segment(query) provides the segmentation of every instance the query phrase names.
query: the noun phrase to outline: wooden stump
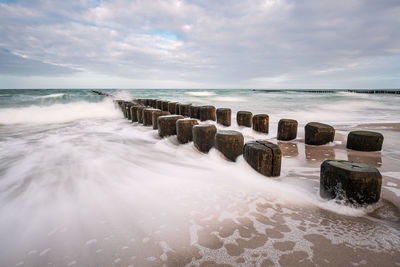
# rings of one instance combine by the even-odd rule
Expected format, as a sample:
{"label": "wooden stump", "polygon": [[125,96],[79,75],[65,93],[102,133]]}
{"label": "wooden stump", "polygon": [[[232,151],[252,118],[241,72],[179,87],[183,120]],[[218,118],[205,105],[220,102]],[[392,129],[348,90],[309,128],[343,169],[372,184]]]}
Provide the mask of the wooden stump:
{"label": "wooden stump", "polygon": [[130,109],[131,116],[131,120],[132,122],[136,122],[138,121],[137,112],[138,107],[141,107],[138,105],[132,105]]}
{"label": "wooden stump", "polygon": [[162,101],[162,111],[169,111],[169,101]]}
{"label": "wooden stump", "polygon": [[168,110],[171,114],[175,114],[176,110],[176,106],[177,102],[169,102],[168,105]]}
{"label": "wooden stump", "polygon": [[248,164],[254,169],[258,172],[265,176],[273,177],[280,175],[282,154],[279,146],[264,140],[259,140],[255,141],[251,141],[246,143],[244,147],[244,157]]}
{"label": "wooden stump", "polygon": [[200,115],[200,120],[203,121],[211,120],[214,121],[216,120],[216,109],[214,106],[210,105],[204,105],[206,106],[201,106],[199,111]]}
{"label": "wooden stump", "polygon": [[203,124],[201,125],[195,125],[192,130],[193,132],[193,139],[195,147],[201,152],[206,153],[208,153],[210,149],[214,146],[215,139],[214,138],[215,135],[217,130],[215,126],[210,124]]}
{"label": "wooden stump", "polygon": [[384,139],[383,135],[377,132],[365,131],[353,131],[348,134],[347,143],[347,148],[350,149],[361,151],[380,151],[382,148],[383,141]]}
{"label": "wooden stump", "polygon": [[190,110],[190,114],[191,118],[200,119],[200,106],[195,106],[191,105]]}
{"label": "wooden stump", "polygon": [[162,102],[164,101],[160,100],[156,100],[156,108],[162,110]]}
{"label": "wooden stump", "polygon": [[198,125],[198,121],[195,119],[179,119],[178,121],[177,119],[176,126],[177,138],[180,143],[188,143],[188,142],[193,140],[192,133],[192,129],[194,125]]}
{"label": "wooden stump", "polygon": [[152,126],[153,122],[152,124],[152,113],[155,111],[159,111],[159,109],[150,108],[147,108],[143,109],[143,125],[146,126]]}
{"label": "wooden stump", "polygon": [[217,123],[221,124],[225,126],[230,126],[231,124],[231,109],[229,108],[218,108],[216,111],[217,119]]}
{"label": "wooden stump", "polygon": [[257,131],[258,132],[268,133],[269,131],[269,116],[266,114],[256,114],[258,115],[254,115],[252,119],[253,125],[253,130]]}
{"label": "wooden stump", "polygon": [[129,120],[131,120],[131,118],[130,107],[134,104],[132,103],[126,103],[125,106],[126,111],[125,109],[126,118]]}
{"label": "wooden stump", "polygon": [[278,140],[288,141],[291,140],[296,139],[297,135],[298,122],[296,120],[288,119],[281,119],[278,124],[278,128],[277,137]]}
{"label": "wooden stump", "polygon": [[322,145],[334,141],[335,131],[333,127],[329,125],[316,122],[309,122],[305,127],[305,143],[309,145]]}
{"label": "wooden stump", "polygon": [[252,113],[247,111],[239,111],[238,110],[236,120],[237,118],[237,123],[240,127],[241,126],[251,127],[252,123]]}
{"label": "wooden stump", "polygon": [[186,117],[190,117],[190,108],[191,104],[180,104],[179,107],[179,114]]}
{"label": "wooden stump", "polygon": [[153,129],[156,130],[158,129],[158,123],[157,121],[158,117],[162,116],[171,115],[170,112],[164,111],[162,111],[158,109],[152,112],[152,121]]}
{"label": "wooden stump", "polygon": [[176,135],[176,121],[180,119],[183,119],[184,117],[180,115],[165,115],[167,116],[162,116],[158,117],[157,121],[158,125],[158,133],[160,137],[163,137],[172,135]]}
{"label": "wooden stump", "polygon": [[137,118],[139,123],[143,123],[143,110],[147,107],[141,106],[139,108],[138,106],[137,113]]}
{"label": "wooden stump", "polygon": [[149,102],[149,106],[154,107],[152,108],[156,108],[156,100],[154,99],[150,99]]}
{"label": "wooden stump", "polygon": [[232,161],[236,161],[236,158],[243,153],[244,138],[242,134],[241,133],[237,131],[227,130],[221,130],[216,133],[215,138],[215,146],[228,160]]}
{"label": "wooden stump", "polygon": [[180,103],[177,103],[175,107],[175,114],[180,115]]}
{"label": "wooden stump", "polygon": [[378,169],[369,165],[341,160],[326,160],[321,164],[320,185],[320,193],[321,197],[331,199],[338,199],[355,204],[369,204],[377,202],[379,200],[381,191],[382,177]]}

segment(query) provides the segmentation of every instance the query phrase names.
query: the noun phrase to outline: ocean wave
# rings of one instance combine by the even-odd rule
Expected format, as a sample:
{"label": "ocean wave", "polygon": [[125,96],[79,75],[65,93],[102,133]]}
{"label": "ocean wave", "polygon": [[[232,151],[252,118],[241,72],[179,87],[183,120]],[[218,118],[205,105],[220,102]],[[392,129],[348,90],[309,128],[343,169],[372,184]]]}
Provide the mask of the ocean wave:
{"label": "ocean wave", "polygon": [[56,104],[48,106],[36,106],[36,105],[18,108],[8,108],[0,109],[0,125],[25,124],[38,124],[61,123],[84,119],[91,119],[118,118],[122,116],[114,107],[112,102],[109,100],[104,100],[106,101],[95,103],[83,102],[83,101],[64,104]]}
{"label": "ocean wave", "polygon": [[205,91],[200,91],[196,92],[185,92],[185,94],[193,96],[212,96],[217,95],[213,92]]}
{"label": "ocean wave", "polygon": [[60,93],[54,93],[56,94],[51,94],[37,97],[40,98],[45,98],[43,99],[48,98],[59,98],[64,96],[66,94]]}

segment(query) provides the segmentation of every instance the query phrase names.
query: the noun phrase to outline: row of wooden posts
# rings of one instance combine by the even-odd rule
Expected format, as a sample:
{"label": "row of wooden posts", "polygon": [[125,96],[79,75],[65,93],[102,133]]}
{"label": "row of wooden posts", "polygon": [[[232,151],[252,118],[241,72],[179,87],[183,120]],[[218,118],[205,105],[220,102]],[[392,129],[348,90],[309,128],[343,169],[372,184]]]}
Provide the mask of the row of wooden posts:
{"label": "row of wooden posts", "polygon": [[[175,135],[180,143],[186,143],[192,141],[197,149],[201,152],[206,153],[213,147],[220,151],[228,160],[235,161],[238,156],[242,154],[247,163],[254,169],[263,175],[272,177],[280,175],[282,154],[279,146],[268,141],[262,140],[251,141],[244,144],[244,137],[240,132],[231,130],[218,130],[214,124],[199,124],[198,121],[215,121],[219,124],[226,126],[231,126],[231,108],[216,108],[210,105],[198,106],[154,99],[136,99],[131,101],[115,100],[123,112],[125,117],[134,122],[141,123],[145,126],[152,126],[154,130],[158,130],[159,137]],[[321,164],[320,195],[325,198],[342,198],[347,202],[359,204],[367,204],[377,202],[380,196],[382,177],[376,168],[363,164],[346,161],[326,160]],[[383,136],[379,133],[364,131],[353,131],[348,135],[347,148],[362,151],[378,151],[382,149]],[[305,145],[321,145],[334,141],[335,130],[332,126],[312,121],[305,126]],[[269,116],[265,114],[254,115],[248,111],[239,111],[236,116],[237,124],[241,126],[252,127],[256,132],[269,133]],[[277,139],[285,141],[296,139],[297,135],[298,121],[289,119],[281,119],[278,124]]]}

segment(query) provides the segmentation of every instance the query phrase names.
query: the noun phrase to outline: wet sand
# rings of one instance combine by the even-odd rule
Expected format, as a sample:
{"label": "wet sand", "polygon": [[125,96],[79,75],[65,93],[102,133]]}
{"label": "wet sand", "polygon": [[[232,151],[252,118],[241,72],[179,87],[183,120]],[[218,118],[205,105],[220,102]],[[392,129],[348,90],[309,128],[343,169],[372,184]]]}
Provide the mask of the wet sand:
{"label": "wet sand", "polygon": [[[202,171],[204,185],[200,187],[191,185],[192,173],[179,174],[179,169],[195,163],[185,161],[177,149],[174,159],[166,151],[158,150],[163,162],[177,167],[171,175],[182,176],[176,188],[167,185],[149,184],[150,194],[162,196],[166,203],[158,199],[153,203],[141,203],[141,197],[132,195],[133,202],[126,203],[121,201],[118,206],[107,209],[98,206],[96,201],[81,209],[80,213],[91,213],[90,222],[76,220],[46,231],[42,229],[38,234],[42,238],[36,242],[29,240],[18,249],[25,252],[25,256],[17,255],[4,262],[8,265],[30,266],[271,266],[400,266],[400,155],[393,152],[390,147],[397,142],[400,124],[364,124],[360,125],[335,125],[336,134],[334,143],[318,147],[304,145],[304,133],[300,130],[298,139],[288,142],[278,142],[272,137],[271,141],[278,143],[283,153],[282,174],[279,178],[269,178],[261,176],[250,168],[241,157],[236,163],[223,163]],[[381,199],[378,204],[365,208],[353,208],[335,202],[319,199],[318,195],[320,163],[326,159],[353,160],[378,167],[384,177]],[[383,152],[358,152],[345,149],[347,132],[354,129],[379,130],[385,137]],[[207,163],[211,160],[218,161],[221,155],[213,149],[210,154],[200,157],[198,164]],[[213,176],[213,168],[218,168],[220,174],[232,175],[231,183]],[[180,147],[171,137],[158,141],[173,147]],[[260,137],[256,134],[250,135],[251,129],[244,129],[246,141]],[[106,190],[101,198],[119,198]],[[139,160],[138,166],[148,169],[153,167],[145,165],[145,160]],[[187,144],[184,148],[194,155],[198,153]],[[116,183],[125,183],[128,191],[129,183],[123,180]],[[115,213],[103,214],[115,209]],[[183,160],[177,165],[176,158]],[[229,172],[235,168],[235,175]],[[69,242],[72,233],[74,241]],[[16,257],[21,260],[12,262]],[[26,236],[35,236],[25,232]],[[151,133],[152,139],[157,135]],[[127,195],[134,194],[126,191]]]}

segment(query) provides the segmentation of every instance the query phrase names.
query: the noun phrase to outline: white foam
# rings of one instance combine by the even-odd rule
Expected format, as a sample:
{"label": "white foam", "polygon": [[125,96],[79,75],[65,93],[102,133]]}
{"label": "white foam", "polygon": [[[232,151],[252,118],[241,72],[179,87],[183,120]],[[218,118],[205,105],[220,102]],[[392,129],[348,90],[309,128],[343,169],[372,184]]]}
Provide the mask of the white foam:
{"label": "white foam", "polygon": [[41,98],[45,98],[43,99],[50,98],[57,98],[62,97],[66,94],[61,93],[57,93],[55,94],[51,94],[43,96],[38,97]]}
{"label": "white foam", "polygon": [[120,118],[122,117],[121,112],[114,108],[114,106],[111,100],[104,100],[106,101],[96,103],[80,102],[74,102],[66,104],[56,104],[48,106],[33,106],[17,108],[8,108],[0,109],[0,125],[23,124],[39,124],[62,123],[85,119],[105,119]]}
{"label": "white foam", "polygon": [[204,91],[197,91],[195,92],[185,92],[185,94],[193,96],[198,96],[202,97],[209,96],[214,96],[215,94],[214,92]]}

